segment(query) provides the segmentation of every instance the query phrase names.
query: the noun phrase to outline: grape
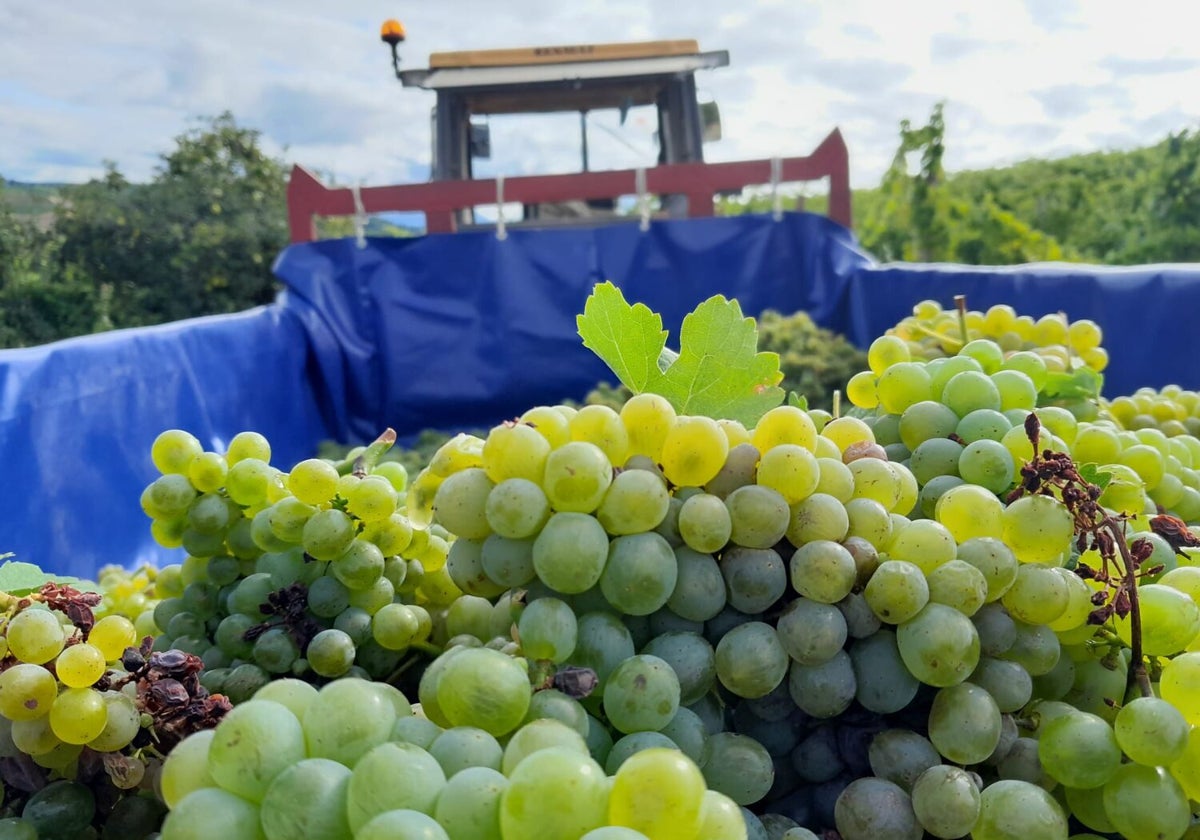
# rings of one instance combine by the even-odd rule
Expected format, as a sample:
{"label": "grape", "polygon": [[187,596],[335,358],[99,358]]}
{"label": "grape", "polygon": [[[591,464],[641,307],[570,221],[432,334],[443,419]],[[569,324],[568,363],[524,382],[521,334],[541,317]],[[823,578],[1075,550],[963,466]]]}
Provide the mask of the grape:
{"label": "grape", "polygon": [[39,665],[54,659],[64,648],[65,638],[62,626],[54,614],[47,610],[39,609],[26,609],[19,612],[9,621],[5,632],[10,652],[21,662]]}
{"label": "grape", "polygon": [[364,825],[378,815],[398,809],[410,809],[426,814],[433,811],[438,795],[446,783],[445,775],[437,761],[425,750],[412,744],[390,742],[379,744],[360,758],[353,768],[346,795],[349,826],[359,837]]}
{"label": "grape", "polygon": [[203,452],[202,446],[197,438],[184,430],[172,429],[158,434],[151,447],[151,458],[156,468],[163,474],[187,474],[192,461]]}
{"label": "grape", "polygon": [[[552,747],[529,755],[508,774],[509,785],[502,794],[500,804],[500,825],[503,836],[522,837],[542,837],[552,840],[575,838],[606,823],[608,806],[608,780],[602,768],[589,756],[566,748]],[[571,807],[546,809],[547,802],[569,803]]]}
{"label": "grape", "polygon": [[846,619],[838,608],[800,597],[791,602],[777,621],[776,630],[777,636],[788,656],[803,664],[815,665],[827,661],[843,648],[848,635]]}
{"label": "grape", "polygon": [[356,840],[449,840],[449,836],[434,819],[427,814],[409,809],[394,809],[378,815],[362,826],[355,833]]}
{"label": "grape", "polygon": [[[712,647],[703,637],[691,632],[670,632],[655,637],[642,648],[641,653],[657,657],[669,664],[679,680],[680,686],[680,703],[686,705],[697,702],[708,693],[717,677],[715,653]],[[614,664],[608,666],[608,673],[613,669]]]}
{"label": "grape", "polygon": [[958,546],[957,558],[975,566],[983,575],[987,583],[987,603],[999,601],[1015,582],[1019,568],[1018,561],[1004,542],[996,538],[984,537],[970,539]]}
{"label": "grape", "polygon": [[941,759],[933,745],[929,740],[915,732],[902,729],[887,729],[874,736],[869,744],[868,755],[871,772],[876,776],[894,783],[910,793],[918,778],[929,769],[940,764]]}
{"label": "grape", "polygon": [[758,465],[756,478],[758,485],[778,492],[789,506],[795,504],[810,496],[816,489],[820,480],[820,467],[816,458],[808,448],[795,444],[781,444],[764,451]]}
{"label": "grape", "polygon": [[667,601],[667,605],[677,616],[694,621],[706,621],[717,615],[725,605],[727,596],[725,582],[716,560],[711,555],[680,547],[674,551],[677,573],[676,585]]}
{"label": "grape", "polygon": [[894,559],[913,563],[927,574],[956,558],[957,548],[954,538],[946,527],[934,520],[918,520],[912,522],[901,531],[894,535],[888,547],[888,553]]}
{"label": "grape", "polygon": [[839,499],[826,493],[815,492],[791,508],[790,519],[786,533],[787,538],[793,545],[798,547],[808,542],[819,540],[828,540],[839,542],[845,539],[849,528],[849,519],[843,504]]}
{"label": "grape", "polygon": [[[507,734],[519,725],[526,715],[530,701],[529,679],[522,665],[504,654],[485,648],[464,650],[446,664],[438,685],[438,704],[451,725],[477,727],[497,737]],[[536,601],[526,608],[526,615],[533,606],[542,601]]]}
{"label": "grape", "polygon": [[853,666],[849,654],[840,651],[829,660],[818,665],[808,666],[793,661],[788,670],[788,687],[790,695],[798,707],[811,716],[819,718],[832,718],[844,712],[855,698],[857,687]]}
{"label": "grape", "polygon": [[746,822],[737,803],[724,794],[714,790],[706,790],[703,797],[700,818],[700,826],[695,840],[748,840]]}
{"label": "grape", "polygon": [[1187,747],[1189,728],[1182,714],[1170,703],[1155,697],[1138,697],[1124,705],[1117,714],[1114,725],[1116,739],[1122,751],[1134,761],[1147,765],[1170,765],[1182,755]]}
{"label": "grape", "polygon": [[612,480],[612,465],[603,451],[595,444],[584,441],[572,441],[552,451],[547,459],[542,484],[543,489],[552,507],[559,512],[591,513],[598,507]]}
{"label": "grape", "polygon": [[600,577],[600,588],[608,602],[627,615],[649,615],[665,605],[677,584],[678,568],[674,551],[664,538],[653,532],[616,537],[610,544],[607,562]]}
{"label": "grape", "polygon": [[511,478],[500,482],[489,492],[485,505],[485,517],[488,525],[496,534],[511,539],[522,539],[535,536],[542,528],[550,516],[551,511],[544,492],[538,483],[524,478]]}
{"label": "grape", "polygon": [[927,580],[931,601],[953,607],[967,616],[972,616],[982,607],[986,600],[988,592],[987,582],[980,570],[963,560],[952,560],[929,573]]}
{"label": "grape", "polygon": [[909,795],[896,784],[882,779],[868,777],[852,781],[837,798],[835,808],[835,819],[838,832],[844,840],[874,840],[881,836],[906,840],[921,840],[922,826],[918,821]]}
{"label": "grape", "polygon": [[737,610],[750,614],[762,613],[771,607],[786,591],[788,583],[788,572],[778,552],[769,548],[762,549],[746,548],[735,545],[722,554],[721,571],[726,583],[728,603]]}
{"label": "grape", "polygon": [[750,805],[760,800],[768,793],[774,780],[774,766],[770,755],[762,745],[749,736],[725,732],[712,734],[707,743],[701,767],[709,788],[725,795],[740,805]]}
{"label": "grape", "polygon": [[58,685],[54,675],[41,666],[27,663],[18,663],[0,673],[0,714],[12,721],[27,721],[34,720],[48,714],[58,694]]}
{"label": "grape", "polygon": [[[371,683],[360,679],[342,678],[323,686],[304,713],[302,734],[308,757],[328,758],[351,767],[372,748],[386,740],[392,731],[397,715],[394,704]],[[290,740],[292,730],[288,723],[288,736]]]}
{"label": "grape", "polygon": [[1046,772],[1061,783],[1072,788],[1088,789],[1102,786],[1113,776],[1121,762],[1121,751],[1111,728],[1107,722],[1096,716],[1079,712],[1057,718],[1041,727],[1037,756]]}
{"label": "grape", "polygon": [[909,406],[900,417],[898,427],[900,441],[910,450],[916,450],[924,441],[936,438],[945,438],[955,432],[959,419],[950,408],[935,400],[925,400]]}
{"label": "grape", "polygon": [[438,796],[434,813],[437,821],[452,838],[472,838],[476,840],[496,840],[500,837],[499,818],[499,802],[509,782],[501,773],[488,767],[477,766],[463,769],[449,778]]}
{"label": "grape", "polygon": [[497,485],[508,479],[522,479],[534,482],[540,481],[545,464],[552,448],[550,442],[534,426],[524,423],[505,423],[491,429],[482,447],[482,464],[488,478]]}
{"label": "grape", "polygon": [[343,631],[331,628],[322,631],[312,638],[305,652],[305,657],[315,673],[325,678],[334,678],[344,675],[354,663],[355,651],[354,641]]}
{"label": "grape", "polygon": [[762,697],[774,690],[787,676],[789,658],[774,628],[764,622],[746,622],[725,633],[715,649],[715,661],[717,675],[722,685],[740,697],[753,698]]}
{"label": "grape", "polygon": [[1024,707],[1030,700],[1033,694],[1033,685],[1031,676],[1020,663],[986,657],[981,657],[978,665],[969,677],[969,681],[990,693],[1002,713],[1012,713]]}
{"label": "grape", "polygon": [[211,776],[223,789],[255,802],[260,802],[272,780],[282,771],[305,757],[305,735],[300,723],[287,707],[269,700],[257,700],[237,706],[224,717],[217,727],[208,751],[208,763]]}
{"label": "grape", "polygon": [[523,725],[513,733],[505,746],[501,769],[505,775],[511,777],[513,770],[530,755],[538,751],[553,747],[560,747],[574,751],[584,756],[589,755],[587,744],[583,737],[575,730],[558,720],[546,718],[531,721]]}
{"label": "grape", "polygon": [[798,445],[810,451],[815,451],[817,436],[815,424],[805,411],[793,406],[783,405],[770,410],[759,419],[752,432],[751,441],[761,454],[776,446],[786,444]]}
{"label": "grape", "polygon": [[302,539],[305,552],[317,560],[331,561],[341,556],[354,541],[355,531],[353,522],[348,515],[338,509],[325,509],[314,513],[303,526]]}
{"label": "grape", "polygon": [[670,498],[662,479],[654,473],[646,470],[624,470],[613,479],[595,515],[599,522],[609,534],[618,535],[634,534],[652,530],[660,524],[667,514]]}
{"label": "grape", "polygon": [[897,639],[900,652],[906,665],[914,676],[927,684],[942,687],[955,685],[966,679],[978,664],[980,644],[978,633],[969,618],[953,608],[930,602],[915,616],[898,626]]}
{"label": "grape", "polygon": [[869,580],[863,593],[872,611],[880,620],[892,624],[900,624],[916,616],[929,601],[929,587],[925,575],[917,565],[903,560],[889,560],[882,563]]}
{"label": "grape", "polygon": [[688,547],[698,552],[711,554],[723,548],[729,540],[732,532],[732,522],[729,510],[720,497],[706,493],[700,493],[689,497],[680,507],[678,515],[678,526],[680,535]]}
{"label": "grape", "polygon": [[106,722],[103,730],[86,745],[95,752],[115,752],[129,745],[141,730],[141,715],[133,700],[124,693],[109,690],[102,693],[106,708]]}
{"label": "grape", "polygon": [[1056,560],[1068,546],[1074,533],[1074,520],[1064,505],[1056,499],[1047,496],[1035,495],[1021,497],[1007,506],[1002,515],[1004,541],[1022,563],[1049,563]]}
{"label": "grape", "polygon": [[49,722],[55,736],[64,743],[73,744],[87,744],[103,732],[107,722],[107,706],[101,693],[90,688],[65,688],[54,701],[49,711]]}
{"label": "grape", "polygon": [[1001,398],[997,385],[982,371],[964,371],[955,374],[948,379],[940,395],[942,402],[949,407],[961,418],[978,409],[1001,410]]}
{"label": "grape", "polygon": [[647,730],[659,730],[670,722],[679,707],[680,687],[679,679],[669,664],[656,656],[639,654],[625,660],[616,666],[605,683],[603,693],[603,707],[611,725],[623,733]]}
{"label": "grape", "polygon": [[[1142,644],[1145,654],[1153,656],[1171,656],[1186,649],[1200,632],[1200,606],[1189,596],[1167,585],[1150,583],[1138,587],[1142,626]],[[1132,638],[1131,623],[1128,618],[1117,618],[1115,622],[1118,635],[1129,644]],[[1153,566],[1152,560],[1143,567]]]}
{"label": "grape", "polygon": [[301,836],[315,840],[339,840],[350,836],[346,804],[351,771],[344,766],[328,759],[310,758],[298,762],[276,776],[263,797],[260,814],[264,834],[267,840],[280,840]]}
{"label": "grape", "polygon": [[194,457],[188,467],[187,475],[191,484],[200,492],[209,493],[217,491],[224,485],[228,469],[228,464],[223,456],[214,452],[203,452]]}
{"label": "grape", "polygon": [[1062,576],[1052,567],[1026,563],[1019,568],[1015,581],[1000,600],[1015,619],[1031,624],[1046,624],[1060,618],[1069,604],[1069,588]]}
{"label": "grape", "polygon": [[935,697],[929,715],[929,738],[942,756],[953,762],[966,765],[981,762],[990,756],[998,744],[1001,731],[1001,714],[994,699],[983,689],[966,682],[940,689]]}
{"label": "grape", "polygon": [[1002,518],[1003,504],[992,492],[975,484],[964,484],[949,489],[937,501],[935,508],[935,518],[946,528],[958,544],[977,537],[1000,537],[1002,533]]}
{"label": "grape", "polygon": [[850,593],[857,580],[857,568],[852,555],[841,545],[830,540],[816,540],[799,547],[789,562],[790,580],[795,591],[808,598],[823,603],[834,604]]}
{"label": "grape", "polygon": [[1191,818],[1187,797],[1180,786],[1164,768],[1124,763],[1104,786],[1103,799],[1105,812],[1119,834],[1131,840],[1149,840],[1153,838],[1180,838],[1188,828]]}
{"label": "grape", "polygon": [[518,631],[523,651],[529,658],[549,660],[561,664],[569,658],[575,647],[577,639],[577,623],[575,615],[570,606],[560,600],[552,598],[539,598],[525,608],[518,622]]}

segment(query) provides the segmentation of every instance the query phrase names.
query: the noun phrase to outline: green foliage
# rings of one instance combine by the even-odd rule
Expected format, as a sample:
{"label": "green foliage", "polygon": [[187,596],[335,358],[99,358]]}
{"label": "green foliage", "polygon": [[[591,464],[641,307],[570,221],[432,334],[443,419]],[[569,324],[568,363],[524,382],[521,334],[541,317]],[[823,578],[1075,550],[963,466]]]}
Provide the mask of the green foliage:
{"label": "green foliage", "polygon": [[[759,350],[778,354],[783,377],[780,386],[784,391],[806,401],[809,408],[831,411],[834,391],[841,390],[853,374],[866,368],[866,355],[841,335],[819,326],[804,311],[786,315],[769,309],[758,318]],[[603,404],[618,410],[633,393],[624,386],[601,383],[584,399],[587,404]]]}
{"label": "green foliage", "polygon": [[766,412],[781,404],[786,394],[776,386],[782,377],[777,354],[758,351],[758,333],[753,319],[744,317],[739,304],[716,294],[683,318],[679,336],[680,348],[678,354],[666,349],[667,332],[662,329],[661,317],[641,304],[629,305],[620,290],[610,282],[598,284],[586,302],[584,313],[577,318],[578,331],[585,345],[606,362],[622,382],[637,393],[650,392],[667,398],[679,413],[737,420],[750,427]]}

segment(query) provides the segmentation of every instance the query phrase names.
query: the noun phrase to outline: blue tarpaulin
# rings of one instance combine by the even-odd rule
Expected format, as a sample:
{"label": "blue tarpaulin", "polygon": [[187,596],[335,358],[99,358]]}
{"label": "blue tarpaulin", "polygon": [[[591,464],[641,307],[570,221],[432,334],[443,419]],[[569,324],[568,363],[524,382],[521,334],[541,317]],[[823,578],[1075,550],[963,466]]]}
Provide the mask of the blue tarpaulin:
{"label": "blue tarpaulin", "polygon": [[1171,382],[1200,389],[1195,340],[1184,326],[1200,308],[1200,266],[1158,266],[1121,269],[1055,264],[996,269],[935,265],[876,265],[846,230],[814,214],[786,214],[779,222],[765,216],[654,222],[644,233],[635,223],[592,228],[510,229],[504,241],[488,231],[371,241],[362,250],[350,239],[290,246],[275,264],[286,289],[275,304],[243,313],[91,336],[0,355],[0,550],[56,571],[88,577],[103,564],[179,558],[155,546],[137,498],[155,473],[148,454],[154,437],[166,428],[185,428],[216,451],[241,429],[259,430],[273,442],[273,463],[284,469],[313,454],[322,439],[364,442],[389,425],[405,435],[430,427],[488,426],[536,404],[580,397],[608,372],[575,335],[575,319],[594,283],[609,279],[660,314],[674,337],[685,314],[714,293],[738,298],[746,313],[806,310],[818,322],[864,346],[928,297],[947,305],[963,292],[974,310],[1004,301],[1035,317],[1054,310],[1101,323],[1112,359],[1105,391],[1111,395]]}

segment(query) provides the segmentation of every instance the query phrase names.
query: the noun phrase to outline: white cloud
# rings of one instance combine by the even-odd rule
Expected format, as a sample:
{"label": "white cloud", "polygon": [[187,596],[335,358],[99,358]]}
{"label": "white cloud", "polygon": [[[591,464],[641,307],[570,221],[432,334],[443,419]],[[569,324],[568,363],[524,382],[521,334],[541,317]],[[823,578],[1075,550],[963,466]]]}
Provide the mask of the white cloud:
{"label": "white cloud", "polygon": [[[406,66],[423,66],[430,51],[593,41],[696,37],[704,49],[729,49],[733,66],[700,77],[699,86],[721,104],[726,139],[705,150],[712,161],[808,152],[837,124],[848,140],[854,184],[875,185],[894,152],[899,119],[923,123],[935,101],[947,101],[947,168],[976,167],[1053,154],[1153,142],[1194,122],[1200,92],[1200,68],[1188,26],[1175,25],[1179,5],[1168,0],[1140,1],[1136,16],[1115,0],[994,0],[989,4],[920,0],[899,4],[875,0],[752,0],[733,7],[725,0],[693,0],[689,3],[582,0],[569,4],[539,0],[448,0],[410,4],[367,0],[345,8],[314,0],[207,0],[201,5],[132,0],[98,9],[61,0],[0,0],[0,174],[17,180],[80,181],[99,174],[108,158],[134,179],[150,177],[158,157],[196,117],[231,110],[242,124],[262,130],[267,149],[346,182],[389,183],[419,177],[429,163],[431,94],[401,89],[377,33],[383,18],[403,13],[410,38],[401,48]],[[573,171],[579,163],[577,123],[567,118],[493,121],[494,162],[480,171]],[[619,128],[615,115],[594,115],[590,151],[594,168],[623,167],[651,161],[652,120],[637,118]]]}

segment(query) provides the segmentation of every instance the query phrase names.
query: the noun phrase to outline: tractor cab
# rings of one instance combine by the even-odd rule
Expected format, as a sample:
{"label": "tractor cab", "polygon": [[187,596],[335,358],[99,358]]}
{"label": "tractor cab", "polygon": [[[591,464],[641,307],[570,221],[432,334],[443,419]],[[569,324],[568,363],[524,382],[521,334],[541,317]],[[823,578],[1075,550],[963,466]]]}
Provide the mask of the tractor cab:
{"label": "tractor cab", "polygon": [[[382,39],[392,46],[394,71],[404,87],[433,91],[431,180],[437,182],[475,179],[476,162],[492,158],[493,138],[488,119],[502,115],[578,113],[581,172],[589,172],[589,115],[604,111],[613,112],[621,126],[632,109],[651,107],[656,114],[655,143],[658,157],[647,166],[703,162],[703,143],[721,138],[720,116],[715,102],[701,102],[697,95],[695,72],[729,65],[728,51],[701,52],[695,39],[611,44],[593,44],[433,53],[426,69],[401,69],[396,48],[404,32],[394,20],[383,27]],[[614,198],[596,198],[588,200],[524,205],[524,220],[594,219],[615,212]],[[670,215],[686,215],[686,202],[682,196],[665,196],[662,209]],[[469,209],[459,223],[470,223]]]}

